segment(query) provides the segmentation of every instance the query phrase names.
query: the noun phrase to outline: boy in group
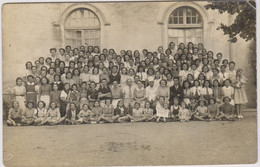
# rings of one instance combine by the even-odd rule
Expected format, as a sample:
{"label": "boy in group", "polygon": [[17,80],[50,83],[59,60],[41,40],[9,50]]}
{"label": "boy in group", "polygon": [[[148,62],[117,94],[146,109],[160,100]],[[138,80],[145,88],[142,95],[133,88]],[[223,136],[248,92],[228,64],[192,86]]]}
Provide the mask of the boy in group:
{"label": "boy in group", "polygon": [[183,94],[183,88],[180,86],[179,79],[178,77],[174,77],[173,82],[174,80],[174,84],[171,88],[170,86],[170,95],[169,102],[170,100],[170,105],[172,105],[173,99],[177,97],[181,102],[182,100],[184,95]]}
{"label": "boy in group", "polygon": [[111,87],[111,91],[112,105],[115,106],[116,106],[119,100],[122,99],[123,95],[121,86],[120,88],[119,85],[117,81],[114,81],[112,86]]}
{"label": "boy in group", "polygon": [[146,89],[146,96],[149,102],[150,100],[151,104],[151,107],[154,108],[155,108],[157,102],[156,97],[157,88],[155,87],[154,86],[154,81],[152,80],[148,82],[149,85]]}
{"label": "boy in group", "polygon": [[102,79],[101,81],[101,85],[98,92],[98,97],[100,101],[100,106],[103,107],[105,106],[105,101],[110,99],[111,97],[111,91],[110,87],[108,87],[107,83],[107,79]]}
{"label": "boy in group", "polygon": [[133,96],[134,90],[132,84],[132,79],[127,79],[126,82],[126,86],[122,88],[124,101],[125,106],[131,109],[133,105]]}
{"label": "boy in group", "polygon": [[56,52],[56,48],[51,48],[50,51],[51,56],[50,56],[53,63],[55,61],[57,57]]}

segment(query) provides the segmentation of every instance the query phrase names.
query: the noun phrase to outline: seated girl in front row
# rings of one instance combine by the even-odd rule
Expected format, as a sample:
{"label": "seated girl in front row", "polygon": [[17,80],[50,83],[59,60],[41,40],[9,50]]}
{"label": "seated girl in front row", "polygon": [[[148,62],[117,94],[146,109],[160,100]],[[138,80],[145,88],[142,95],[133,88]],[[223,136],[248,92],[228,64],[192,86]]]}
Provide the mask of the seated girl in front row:
{"label": "seated girl in front row", "polygon": [[220,115],[219,113],[218,119],[226,120],[230,121],[234,121],[234,115],[235,117],[234,113],[235,109],[233,105],[230,104],[231,99],[229,97],[225,97],[223,100],[224,104],[220,106],[219,111],[220,109]]}
{"label": "seated girl in front row", "polygon": [[60,111],[55,102],[52,102],[50,105],[50,107],[48,111],[48,123],[51,125],[56,125],[64,121],[65,119],[65,117],[61,117]]}
{"label": "seated girl in front row", "polygon": [[119,118],[118,114],[117,116],[114,116],[114,108],[111,103],[111,99],[107,99],[106,101],[105,99],[105,105],[102,110],[103,110],[102,114],[100,118],[100,121],[105,121],[105,123],[111,123],[115,122],[115,120]]}
{"label": "seated girl in front row", "polygon": [[183,102],[181,102],[181,106],[179,110],[178,116],[180,121],[183,122],[188,122],[190,119],[190,111],[186,108],[186,104],[183,100]]}
{"label": "seated girl in front row", "polygon": [[46,123],[48,121],[47,116],[47,111],[45,107],[46,106],[45,102],[41,101],[39,101],[38,104],[38,106],[35,111],[34,115],[35,119],[34,121],[35,125],[42,125]]}
{"label": "seated girl in front row", "polygon": [[216,100],[214,98],[210,98],[208,107],[208,111],[212,118],[212,119],[217,120],[219,115],[219,106],[220,105],[216,104]]}
{"label": "seated girl in front row", "polygon": [[156,119],[156,114],[155,116],[154,111],[151,107],[151,106],[150,102],[145,102],[145,108],[143,109],[143,113],[145,117],[146,115],[147,119],[146,121],[155,121]]}
{"label": "seated girl in front row", "polygon": [[89,108],[87,104],[83,104],[82,106],[82,110],[78,113],[77,117],[78,117],[77,123],[82,123],[80,124],[85,123],[90,123],[90,119],[92,115],[94,115]]}
{"label": "seated girl in front row", "polygon": [[7,124],[9,126],[19,126],[21,125],[22,111],[19,106],[19,102],[17,101],[13,101],[12,103],[12,107],[9,111],[8,115]]}
{"label": "seated girl in front row", "polygon": [[96,100],[94,103],[94,107],[92,109],[93,116],[90,118],[90,121],[92,121],[92,123],[99,123],[101,120],[102,111],[102,107],[100,106],[100,102]]}
{"label": "seated girl in front row", "polygon": [[206,106],[205,105],[206,101],[205,103],[205,100],[199,100],[199,105],[196,110],[194,114],[193,115],[195,119],[195,120],[206,121],[210,121],[211,117],[209,113],[208,114],[208,110]]}
{"label": "seated girl in front row", "polygon": [[75,102],[71,102],[69,106],[69,108],[66,113],[65,118],[66,118],[65,121],[66,124],[76,124],[77,114],[78,116],[78,111],[76,105],[76,103]]}
{"label": "seated girl in front row", "polygon": [[131,122],[142,122],[147,120],[147,117],[143,114],[143,110],[144,109],[140,108],[140,104],[139,102],[135,102],[134,107],[132,113],[133,113],[131,118]]}
{"label": "seated girl in front row", "polygon": [[27,104],[27,108],[25,110],[24,112],[23,110],[21,123],[24,125],[29,125],[33,124],[35,119],[34,114],[36,109],[34,107],[33,109],[34,103],[32,102],[28,102]]}
{"label": "seated girl in front row", "polygon": [[169,110],[167,104],[165,102],[165,97],[161,96],[160,98],[159,96],[159,102],[157,102],[156,109],[157,123],[159,122],[162,117],[163,119],[163,120],[166,124],[166,118],[168,118],[169,114]]}
{"label": "seated girl in front row", "polygon": [[131,121],[131,117],[129,109],[126,106],[125,108],[124,102],[123,100],[119,100],[117,104],[117,108],[114,111],[114,115],[120,117],[117,120],[118,123],[130,122]]}
{"label": "seated girl in front row", "polygon": [[198,105],[196,101],[195,97],[191,97],[190,100],[189,108],[188,106],[190,112],[191,118],[192,120],[196,119],[194,117],[194,113],[195,113],[198,106]]}
{"label": "seated girl in front row", "polygon": [[181,108],[179,105],[179,101],[177,97],[173,99],[173,105],[171,105],[170,110],[170,118],[174,119],[172,120],[175,121],[179,119],[178,117],[180,108]]}

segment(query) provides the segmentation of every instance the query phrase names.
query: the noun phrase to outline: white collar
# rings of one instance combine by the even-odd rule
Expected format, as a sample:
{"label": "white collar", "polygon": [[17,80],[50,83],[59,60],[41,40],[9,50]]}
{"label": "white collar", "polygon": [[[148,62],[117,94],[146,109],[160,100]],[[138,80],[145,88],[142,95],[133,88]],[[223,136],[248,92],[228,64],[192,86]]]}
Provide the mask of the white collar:
{"label": "white collar", "polygon": [[44,111],[46,109],[44,108],[40,109],[38,106],[37,109],[39,111]]}
{"label": "white collar", "polygon": [[141,88],[137,87],[138,90],[144,90],[144,87]]}
{"label": "white collar", "polygon": [[27,81],[27,85],[35,85],[35,83],[33,81],[32,83],[28,82]]}

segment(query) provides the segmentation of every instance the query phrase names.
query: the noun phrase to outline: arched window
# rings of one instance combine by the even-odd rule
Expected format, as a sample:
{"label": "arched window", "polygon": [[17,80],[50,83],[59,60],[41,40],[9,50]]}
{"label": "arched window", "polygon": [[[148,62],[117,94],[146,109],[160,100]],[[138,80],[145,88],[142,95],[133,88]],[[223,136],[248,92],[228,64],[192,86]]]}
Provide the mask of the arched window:
{"label": "arched window", "polygon": [[65,38],[65,45],[69,45],[73,47],[73,48],[78,47],[82,45],[87,46],[91,45],[92,46],[100,46],[100,23],[99,19],[95,13],[90,10],[83,8],[79,8],[70,13],[65,22],[64,28]]}
{"label": "arched window", "polygon": [[168,43],[173,42],[177,45],[181,43],[187,44],[189,42],[193,42],[194,44],[203,43],[203,21],[201,16],[197,10],[193,8],[184,6],[176,9],[170,14],[168,21]]}

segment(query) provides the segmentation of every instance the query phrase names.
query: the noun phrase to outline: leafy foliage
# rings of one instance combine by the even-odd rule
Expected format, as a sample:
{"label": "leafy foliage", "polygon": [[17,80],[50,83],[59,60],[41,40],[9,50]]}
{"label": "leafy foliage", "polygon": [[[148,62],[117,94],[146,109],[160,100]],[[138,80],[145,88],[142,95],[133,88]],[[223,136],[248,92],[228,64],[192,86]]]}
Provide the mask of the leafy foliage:
{"label": "leafy foliage", "polygon": [[252,66],[253,70],[252,73],[253,71],[252,75],[255,76],[255,83],[256,85],[257,77],[256,79],[257,73],[257,64],[256,53],[257,55],[256,50],[256,39],[254,38],[251,42],[249,46],[248,63]]}
{"label": "leafy foliage", "polygon": [[218,2],[214,1],[216,2],[212,2],[209,4],[205,5],[205,8],[207,9],[218,10],[220,14],[226,12],[232,15],[237,15],[235,19],[233,24],[229,25],[224,25],[226,24],[221,23],[219,28],[217,29],[222,29],[224,33],[225,34],[229,35],[229,41],[233,43],[237,42],[237,35],[240,35],[239,36],[247,41],[251,40],[256,38],[256,11],[255,7],[256,5],[255,1],[234,1],[222,2]]}

